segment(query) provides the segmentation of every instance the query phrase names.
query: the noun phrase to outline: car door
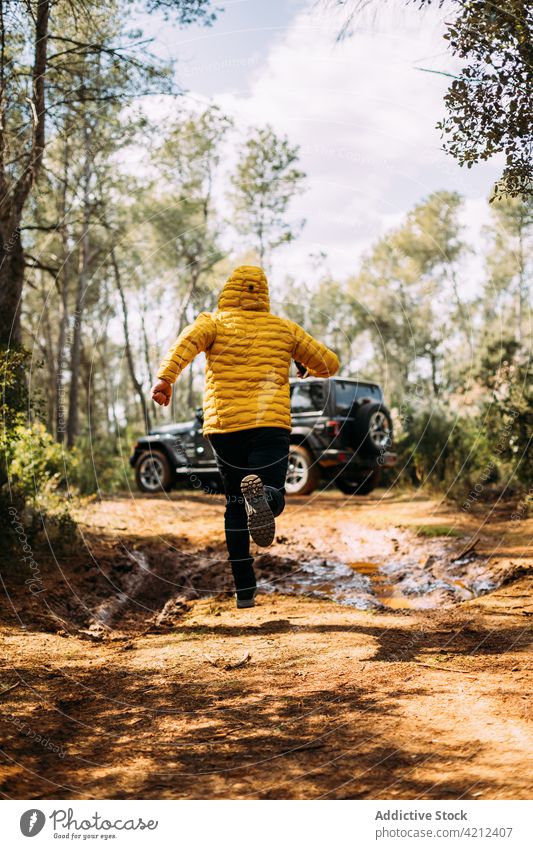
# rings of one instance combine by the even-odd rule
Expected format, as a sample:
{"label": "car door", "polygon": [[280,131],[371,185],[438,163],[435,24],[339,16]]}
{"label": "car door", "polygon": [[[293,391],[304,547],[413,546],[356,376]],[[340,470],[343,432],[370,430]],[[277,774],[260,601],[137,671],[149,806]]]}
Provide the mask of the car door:
{"label": "car door", "polygon": [[310,438],[316,450],[322,450],[328,446],[330,439],[326,429],[328,398],[330,385],[329,381],[301,381],[291,384],[291,415],[293,431],[311,429]]}

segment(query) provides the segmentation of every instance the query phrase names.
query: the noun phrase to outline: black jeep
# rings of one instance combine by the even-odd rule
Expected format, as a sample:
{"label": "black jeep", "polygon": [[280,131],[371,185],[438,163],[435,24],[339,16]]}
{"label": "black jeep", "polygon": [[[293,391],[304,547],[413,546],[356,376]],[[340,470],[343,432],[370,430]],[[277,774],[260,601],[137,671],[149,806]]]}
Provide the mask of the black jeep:
{"label": "black jeep", "polygon": [[[390,414],[384,403],[382,390],[378,384],[342,378],[321,379],[310,378],[305,380],[291,379],[291,408],[292,420],[291,443],[286,488],[287,494],[308,494],[314,491],[322,479],[332,481],[345,494],[368,494],[379,484],[382,468],[396,464],[396,454],[392,453],[392,424]],[[130,463],[135,470],[137,484],[141,491],[151,493],[172,488],[180,479],[196,488],[202,487],[207,491],[220,491],[220,482],[211,445],[202,434],[202,412],[199,408],[193,421],[157,427],[136,443]]]}

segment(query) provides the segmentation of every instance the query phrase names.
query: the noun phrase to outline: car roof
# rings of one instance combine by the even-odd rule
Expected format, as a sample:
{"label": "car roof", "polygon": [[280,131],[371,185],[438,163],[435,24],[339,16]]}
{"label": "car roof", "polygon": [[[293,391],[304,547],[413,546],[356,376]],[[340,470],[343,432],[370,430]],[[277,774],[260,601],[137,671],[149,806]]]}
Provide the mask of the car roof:
{"label": "car roof", "polygon": [[[358,385],[366,385],[380,387],[380,385],[374,381],[363,379],[359,380],[354,378],[347,378],[339,376],[335,376],[331,378],[320,378],[312,376],[305,379],[306,383],[311,381],[318,382],[322,382],[329,380],[333,382],[337,381],[341,381]],[[288,380],[292,384],[300,383],[302,382],[301,378],[293,377]]]}

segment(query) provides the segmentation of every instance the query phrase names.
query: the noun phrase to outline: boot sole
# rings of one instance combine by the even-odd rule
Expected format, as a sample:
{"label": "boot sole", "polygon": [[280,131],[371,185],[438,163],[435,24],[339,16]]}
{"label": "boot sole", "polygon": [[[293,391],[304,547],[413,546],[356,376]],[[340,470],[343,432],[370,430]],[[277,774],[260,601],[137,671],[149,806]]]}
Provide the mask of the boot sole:
{"label": "boot sole", "polygon": [[241,491],[248,505],[252,508],[248,515],[248,527],[251,537],[258,546],[267,547],[272,544],[275,534],[275,519],[266,499],[263,483],[257,475],[248,475],[241,481]]}

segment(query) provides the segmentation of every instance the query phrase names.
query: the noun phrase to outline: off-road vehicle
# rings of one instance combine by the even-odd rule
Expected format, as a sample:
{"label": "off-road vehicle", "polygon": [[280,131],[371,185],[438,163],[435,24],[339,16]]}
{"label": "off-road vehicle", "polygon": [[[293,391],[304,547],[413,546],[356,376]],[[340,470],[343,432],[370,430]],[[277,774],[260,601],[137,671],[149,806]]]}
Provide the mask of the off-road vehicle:
{"label": "off-road vehicle", "polygon": [[[345,494],[368,494],[379,484],[382,468],[395,465],[397,459],[392,450],[392,423],[380,386],[374,383],[336,377],[328,379],[309,378],[305,380],[291,379],[291,403],[292,429],[286,492],[290,495],[311,494],[323,480],[333,483]],[[220,481],[211,445],[202,433],[202,410],[198,409],[194,421],[158,426],[136,443],[130,462],[135,471],[137,485],[141,491],[152,493],[171,489],[181,480],[196,488],[220,491]]]}

